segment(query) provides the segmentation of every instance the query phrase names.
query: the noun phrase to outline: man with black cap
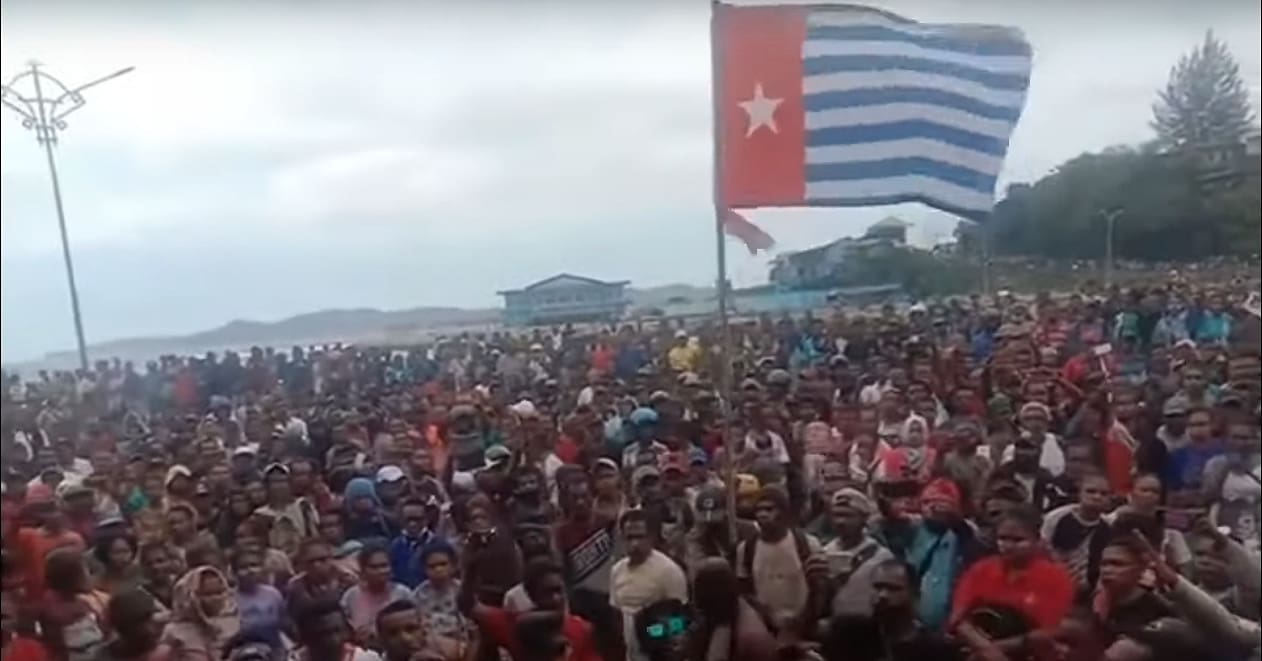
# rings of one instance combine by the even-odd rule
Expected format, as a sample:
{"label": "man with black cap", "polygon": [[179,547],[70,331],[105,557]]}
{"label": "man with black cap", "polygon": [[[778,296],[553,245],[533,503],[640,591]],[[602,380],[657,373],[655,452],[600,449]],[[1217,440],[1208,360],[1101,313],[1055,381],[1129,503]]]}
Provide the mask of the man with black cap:
{"label": "man with black cap", "polygon": [[739,519],[735,522],[735,537],[729,524],[725,488],[708,484],[700,490],[694,502],[695,520],[685,539],[684,564],[691,577],[704,559],[710,557],[721,557],[730,563],[735,563],[736,548],[743,541],[757,536],[758,526],[751,521]]}

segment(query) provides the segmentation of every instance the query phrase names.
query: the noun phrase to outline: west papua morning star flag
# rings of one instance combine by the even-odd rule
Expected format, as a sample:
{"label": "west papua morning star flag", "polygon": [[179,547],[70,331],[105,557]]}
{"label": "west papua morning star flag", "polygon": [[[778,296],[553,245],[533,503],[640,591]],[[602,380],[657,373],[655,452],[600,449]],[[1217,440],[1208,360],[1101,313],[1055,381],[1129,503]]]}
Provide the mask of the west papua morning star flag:
{"label": "west papua morning star flag", "polygon": [[736,6],[715,4],[714,31],[720,205],[729,208],[776,206],[866,206],[918,201],[972,220],[983,220],[993,208],[995,187],[1011,134],[1024,105],[1032,61],[1032,50],[1018,29],[999,26],[918,23],[879,10],[856,6]]}

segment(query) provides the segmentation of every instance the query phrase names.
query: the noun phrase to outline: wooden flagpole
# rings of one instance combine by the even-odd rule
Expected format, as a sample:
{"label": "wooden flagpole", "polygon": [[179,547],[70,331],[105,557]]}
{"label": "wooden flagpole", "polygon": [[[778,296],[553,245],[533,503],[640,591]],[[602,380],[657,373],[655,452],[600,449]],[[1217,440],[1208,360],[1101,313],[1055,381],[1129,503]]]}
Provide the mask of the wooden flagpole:
{"label": "wooden flagpole", "polygon": [[724,134],[720,104],[724,98],[722,87],[722,61],[720,19],[721,3],[717,0],[711,0],[711,26],[712,86],[711,92],[713,132],[713,189],[717,274],[716,280],[718,313],[720,330],[720,371],[719,375],[721,428],[723,434],[726,464],[723,470],[723,478],[726,485],[726,504],[729,532],[735,539],[736,523],[736,472],[735,463],[737,443],[732,434],[731,418],[735,410],[733,399],[733,350],[728,315],[728,282],[726,257],[726,238],[724,228],[724,208],[722,198],[722,142]]}

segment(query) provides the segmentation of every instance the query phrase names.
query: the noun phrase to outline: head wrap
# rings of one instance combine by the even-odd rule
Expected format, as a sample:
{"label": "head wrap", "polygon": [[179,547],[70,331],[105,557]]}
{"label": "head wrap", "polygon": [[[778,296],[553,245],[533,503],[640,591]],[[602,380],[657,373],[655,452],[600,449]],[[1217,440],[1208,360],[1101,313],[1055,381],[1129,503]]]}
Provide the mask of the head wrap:
{"label": "head wrap", "polygon": [[922,491],[920,498],[923,505],[928,505],[931,501],[949,506],[953,511],[960,512],[962,499],[959,487],[952,481],[945,478],[938,478],[929,482]]}
{"label": "head wrap", "polygon": [[[236,600],[230,591],[230,584],[224,574],[215,567],[205,565],[188,570],[174,585],[172,617],[173,622],[193,624],[199,627],[220,645],[237,632],[240,624]],[[197,594],[201,584],[206,578],[217,578],[222,581],[225,589],[222,610],[217,614],[211,617],[203,611]]]}
{"label": "head wrap", "polygon": [[349,481],[344,490],[343,505],[348,512],[352,511],[352,506],[355,501],[362,498],[369,498],[374,504],[375,511],[380,512],[384,506],[377,493],[373,481],[364,477],[357,477]]}

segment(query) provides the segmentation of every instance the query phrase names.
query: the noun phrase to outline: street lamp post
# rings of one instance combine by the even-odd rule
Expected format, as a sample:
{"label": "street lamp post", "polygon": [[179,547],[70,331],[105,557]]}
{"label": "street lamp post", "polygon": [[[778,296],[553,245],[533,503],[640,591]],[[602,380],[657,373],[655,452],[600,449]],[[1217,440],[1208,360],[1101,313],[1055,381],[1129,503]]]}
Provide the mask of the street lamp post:
{"label": "street lamp post", "polygon": [[58,132],[66,128],[65,117],[85,105],[82,91],[132,71],[135,67],[128,67],[74,88],[69,88],[56,78],[42,70],[38,62],[31,61],[28,69],[16,75],[0,88],[0,102],[20,115],[24,128],[34,130],[37,140],[44,148],[49,170],[74,321],[80,367],[86,371],[89,366],[81,313],[67,231],[63,204],[53,148],[56,143]]}
{"label": "street lamp post", "polygon": [[1105,219],[1105,280],[1106,286],[1112,287],[1114,277],[1114,230],[1116,220],[1122,215],[1123,211],[1120,207],[1107,210],[1101,210],[1100,215]]}

